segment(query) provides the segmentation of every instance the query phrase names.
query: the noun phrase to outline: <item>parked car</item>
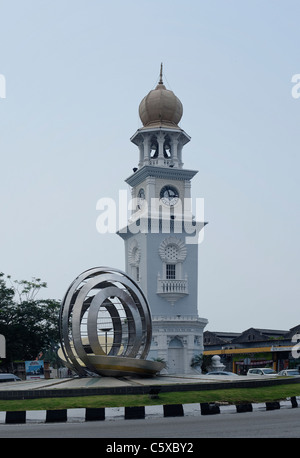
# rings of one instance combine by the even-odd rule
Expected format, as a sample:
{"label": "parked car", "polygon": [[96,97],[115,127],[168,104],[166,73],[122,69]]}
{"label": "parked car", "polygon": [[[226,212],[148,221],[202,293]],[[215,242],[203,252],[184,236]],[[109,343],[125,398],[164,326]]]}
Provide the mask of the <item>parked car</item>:
{"label": "parked car", "polygon": [[211,371],[213,372],[209,372],[205,375],[219,375],[234,376],[238,376],[238,374],[232,372],[226,371]]}
{"label": "parked car", "polygon": [[269,368],[254,368],[248,370],[247,375],[260,375],[265,376],[263,375],[270,376],[277,376],[278,374],[273,369]]}
{"label": "parked car", "polygon": [[9,373],[0,373],[0,383],[3,382],[20,381],[21,381],[21,379],[13,374]]}
{"label": "parked car", "polygon": [[277,374],[280,376],[300,376],[300,374],[298,370],[296,369],[286,369],[281,371]]}

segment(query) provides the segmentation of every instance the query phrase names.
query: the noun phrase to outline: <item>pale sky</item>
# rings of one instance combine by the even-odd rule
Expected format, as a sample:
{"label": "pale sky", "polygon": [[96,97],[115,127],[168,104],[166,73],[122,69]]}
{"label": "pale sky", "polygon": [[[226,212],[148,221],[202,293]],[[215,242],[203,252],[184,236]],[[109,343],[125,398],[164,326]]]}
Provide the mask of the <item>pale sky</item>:
{"label": "pale sky", "polygon": [[104,265],[125,270],[123,240],[115,234],[98,234],[96,202],[105,196],[118,200],[119,190],[129,190],[125,181],[138,162],[138,148],[128,140],[141,125],[138,113],[139,102],[158,82],[160,63],[164,63],[165,84],[182,100],[184,112],[180,125],[192,139],[183,151],[184,167],[200,171],[192,181],[192,197],[204,198],[206,226],[203,243],[199,247],[199,316],[208,319],[207,330],[240,332],[250,327],[288,329],[300,323],[299,176],[299,146],[300,100],[292,97],[292,76],[300,73],[299,46],[299,0],[88,0],[0,0],[0,73],[6,80],[6,98],[0,98],[1,199],[0,254],[0,270],[18,280],[39,277],[49,284],[43,297],[61,299],[74,278],[87,268]]}

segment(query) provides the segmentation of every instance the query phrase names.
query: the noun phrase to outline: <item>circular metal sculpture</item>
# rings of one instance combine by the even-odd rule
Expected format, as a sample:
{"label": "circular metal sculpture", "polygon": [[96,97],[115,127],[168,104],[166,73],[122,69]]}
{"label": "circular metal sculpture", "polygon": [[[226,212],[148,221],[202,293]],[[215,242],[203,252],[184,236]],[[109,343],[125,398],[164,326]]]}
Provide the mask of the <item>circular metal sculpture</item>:
{"label": "circular metal sculpture", "polygon": [[78,276],[69,287],[62,302],[60,312],[60,329],[61,347],[59,351],[59,355],[65,365],[80,376],[95,375],[117,376],[124,375],[153,375],[158,372],[164,367],[163,363],[145,360],[150,348],[152,333],[152,325],[150,311],[146,298],[136,283],[132,281],[128,275],[121,271],[107,267],[99,267],[87,270]]}

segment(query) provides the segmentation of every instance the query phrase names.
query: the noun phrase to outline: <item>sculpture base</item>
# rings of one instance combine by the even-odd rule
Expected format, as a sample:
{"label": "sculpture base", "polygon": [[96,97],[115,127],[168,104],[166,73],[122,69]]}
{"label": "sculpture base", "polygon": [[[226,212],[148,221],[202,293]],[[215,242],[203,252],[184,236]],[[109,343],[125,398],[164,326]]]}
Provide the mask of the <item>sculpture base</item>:
{"label": "sculpture base", "polygon": [[[86,370],[87,374],[92,372],[96,375],[112,377],[125,376],[139,376],[146,377],[153,376],[160,372],[165,366],[165,364],[161,362],[141,359],[124,357],[101,355],[88,355],[88,362],[93,370],[89,369],[89,367],[81,365],[82,369]],[[63,364],[70,369],[74,370],[72,366],[69,365],[63,357],[61,352],[59,350],[59,356]]]}
{"label": "sculpture base", "polygon": [[97,370],[97,374],[105,376],[126,376],[130,375],[149,376],[153,376],[159,372],[165,367],[164,363],[153,361],[133,358],[112,356],[105,356],[89,355],[88,358],[91,362],[92,366]]}

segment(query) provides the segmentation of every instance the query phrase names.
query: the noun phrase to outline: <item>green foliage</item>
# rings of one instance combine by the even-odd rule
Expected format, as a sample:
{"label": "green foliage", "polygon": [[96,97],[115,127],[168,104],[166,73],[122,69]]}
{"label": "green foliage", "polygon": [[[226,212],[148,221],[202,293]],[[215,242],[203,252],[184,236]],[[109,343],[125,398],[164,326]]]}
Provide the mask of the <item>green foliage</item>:
{"label": "green foliage", "polygon": [[284,385],[254,388],[234,388],[215,390],[210,389],[206,390],[172,392],[160,393],[159,399],[150,399],[149,394],[111,395],[87,395],[80,397],[71,397],[45,398],[18,400],[0,400],[0,411],[62,409],[67,408],[110,407],[139,406],[170,404],[180,404],[210,402],[223,403],[235,405],[241,403],[258,403],[270,401],[279,401],[292,396],[299,396],[300,392],[300,384],[289,384]]}
{"label": "green foliage", "polygon": [[165,358],[156,357],[158,358],[152,358],[152,361],[159,362],[164,364],[164,368],[162,369],[164,369],[168,368],[168,364],[167,363],[164,359]]}
{"label": "green foliage", "polygon": [[195,355],[192,359],[190,365],[191,367],[197,369],[195,368],[200,368],[202,364],[203,359],[203,355],[201,354],[197,354],[199,355]]}
{"label": "green foliage", "polygon": [[16,360],[31,360],[36,358],[41,351],[46,352],[54,343],[59,341],[59,311],[60,305],[59,301],[51,299],[38,299],[37,295],[42,289],[48,286],[38,278],[33,278],[31,282],[25,280],[19,281],[12,281],[9,275],[7,279],[10,283],[10,287],[8,287],[4,278],[4,274],[0,272],[0,334],[4,335],[6,339],[6,365]]}
{"label": "green foliage", "polygon": [[193,357],[190,364],[191,367],[197,369],[197,368],[201,368],[201,371],[205,373],[208,369],[211,363],[211,357],[206,355],[200,354],[198,354]]}
{"label": "green foliage", "polygon": [[8,306],[12,303],[14,296],[15,293],[13,288],[8,288],[4,279],[4,274],[0,272],[0,314],[4,313],[4,308]]}

